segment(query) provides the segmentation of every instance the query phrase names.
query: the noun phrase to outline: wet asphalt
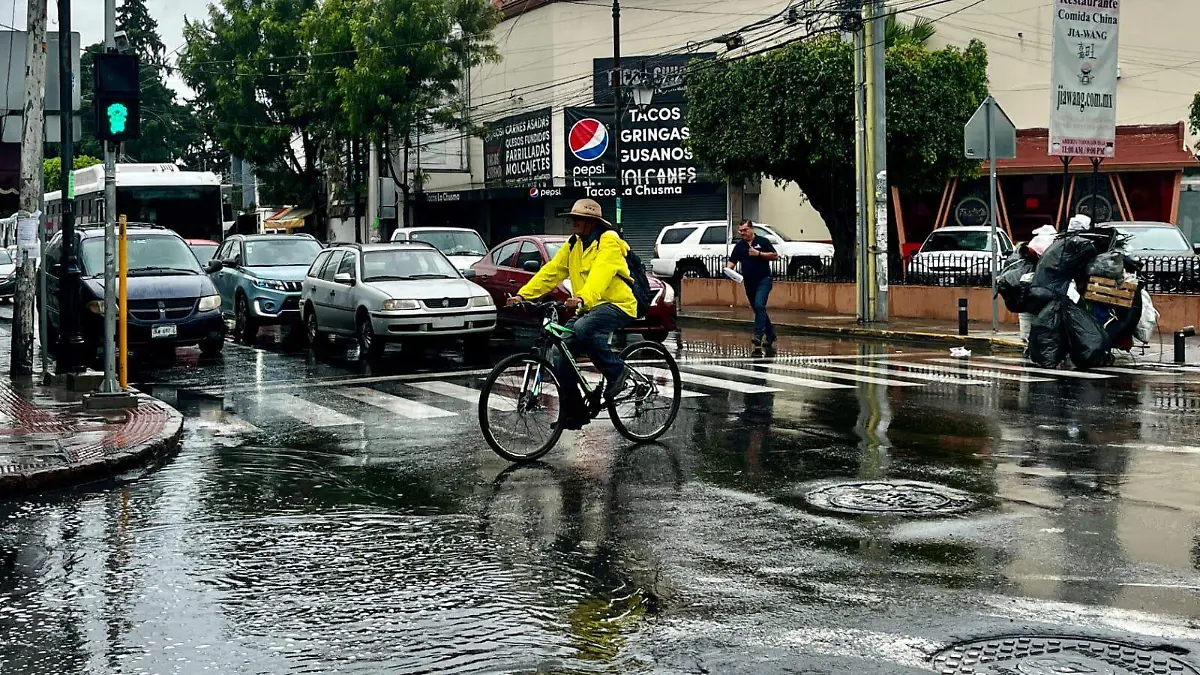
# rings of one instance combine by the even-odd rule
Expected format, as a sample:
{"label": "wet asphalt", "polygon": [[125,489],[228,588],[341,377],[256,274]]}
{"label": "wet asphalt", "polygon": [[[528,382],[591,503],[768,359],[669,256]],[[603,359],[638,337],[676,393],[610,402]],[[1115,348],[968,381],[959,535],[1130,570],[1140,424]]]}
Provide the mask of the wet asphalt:
{"label": "wet asphalt", "polygon": [[[467,360],[454,345],[389,353],[376,364],[359,363],[350,348],[303,349],[285,333],[268,334],[253,347],[230,343],[219,360],[185,349],[172,361],[140,360],[133,380],[186,415],[182,448],[160,465],[74,491],[0,504],[0,673],[660,673],[1194,673],[1200,662],[1200,374],[1151,364],[1127,365],[1086,378],[1040,372],[1004,359],[951,360],[947,349],[784,337],[773,359],[754,359],[739,331],[687,329],[667,342],[691,378],[675,428],[660,443],[635,448],[603,421],[566,436],[541,464],[514,467],[493,454],[483,441],[470,395],[490,365],[517,346],[508,342]],[[1066,638],[1098,641],[1095,653],[1060,644]],[[1013,650],[1040,641],[1031,658],[1012,660]],[[945,655],[939,651],[976,638],[985,641]]]}

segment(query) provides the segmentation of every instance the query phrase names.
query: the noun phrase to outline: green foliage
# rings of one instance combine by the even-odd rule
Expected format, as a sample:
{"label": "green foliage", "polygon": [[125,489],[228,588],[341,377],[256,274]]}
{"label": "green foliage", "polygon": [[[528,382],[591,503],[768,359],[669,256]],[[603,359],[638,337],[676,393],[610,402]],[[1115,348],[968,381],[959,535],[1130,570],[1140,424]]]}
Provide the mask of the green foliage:
{"label": "green foliage", "polygon": [[[51,192],[61,189],[62,172],[61,157],[56,157],[44,160],[43,169],[43,178],[44,192]],[[73,165],[76,170],[100,164],[103,160],[87,155],[81,155],[73,157]]]}
{"label": "green foliage", "polygon": [[900,21],[895,13],[887,15],[885,27],[885,44],[889,48],[903,44],[925,45],[937,32],[933,21],[923,17],[917,17],[912,24],[907,24]]}
{"label": "green foliage", "polygon": [[[125,143],[126,161],[158,163],[174,163],[181,160],[188,168],[197,168],[206,148],[212,148],[202,129],[196,122],[194,108],[176,101],[176,93],[165,83],[170,70],[167,63],[165,46],[158,32],[158,24],[150,14],[144,0],[125,0],[117,9],[117,30],[126,32],[132,49],[139,55],[141,74],[141,138]],[[83,137],[77,152],[88,155],[103,156],[102,143],[95,138],[95,124],[91,100],[95,55],[104,52],[103,43],[98,43],[86,47],[81,57],[80,79],[84,101],[81,112],[83,123]],[[57,147],[50,150],[57,155]]]}
{"label": "green foliage", "polygon": [[1200,134],[1200,93],[1197,93],[1194,98],[1190,110],[1189,123],[1190,129],[1193,134]]}
{"label": "green foliage", "polygon": [[[825,220],[841,261],[852,259],[856,207],[852,45],[834,36],[793,44],[756,57],[694,68],[687,79],[688,121],[692,135],[690,143],[698,159],[719,174],[736,179],[762,175],[783,182],[795,182]],[[950,176],[974,176],[978,165],[962,158],[962,126],[987,94],[987,55],[982,42],[972,42],[965,51],[950,47],[933,52],[906,38],[887,51],[888,107],[888,173],[890,182],[909,194],[937,191]]]}

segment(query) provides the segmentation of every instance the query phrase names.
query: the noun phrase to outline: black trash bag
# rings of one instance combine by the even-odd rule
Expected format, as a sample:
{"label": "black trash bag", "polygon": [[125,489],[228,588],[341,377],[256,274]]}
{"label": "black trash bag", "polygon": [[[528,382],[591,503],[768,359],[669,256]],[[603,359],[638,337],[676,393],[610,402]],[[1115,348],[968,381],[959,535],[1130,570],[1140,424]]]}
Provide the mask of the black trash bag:
{"label": "black trash bag", "polygon": [[1019,313],[1025,311],[1030,286],[1030,282],[1022,282],[1020,278],[1035,270],[1035,264],[1027,260],[1018,259],[1009,263],[1000,273],[997,278],[996,294],[1004,299],[1005,306],[1010,312]]}
{"label": "black trash bag", "polygon": [[1100,277],[1120,281],[1124,279],[1125,267],[1125,257],[1120,250],[1112,250],[1096,256],[1087,267],[1088,276]]}
{"label": "black trash bag", "polygon": [[1067,357],[1067,348],[1062,319],[1062,306],[1070,301],[1055,299],[1046,304],[1041,310],[1033,323],[1028,340],[1028,356],[1038,366],[1046,368],[1055,368]]}
{"label": "black trash bag", "polygon": [[1108,356],[1112,346],[1112,340],[1102,325],[1084,308],[1071,302],[1063,302],[1062,307],[1062,321],[1065,327],[1069,352],[1072,361],[1078,369],[1088,369],[1103,365]]}
{"label": "black trash bag", "polygon": [[1139,291],[1135,294],[1132,306],[1128,308],[1113,306],[1109,308],[1115,317],[1104,324],[1105,330],[1108,334],[1113,345],[1121,344],[1132,338],[1141,317],[1143,303],[1141,295],[1142,284],[1139,284]]}
{"label": "black trash bag", "polygon": [[1049,302],[1066,296],[1071,281],[1086,276],[1087,267],[1097,255],[1095,245],[1087,237],[1076,235],[1057,238],[1046,250],[1037,266],[1029,295],[1033,311],[1039,311]]}

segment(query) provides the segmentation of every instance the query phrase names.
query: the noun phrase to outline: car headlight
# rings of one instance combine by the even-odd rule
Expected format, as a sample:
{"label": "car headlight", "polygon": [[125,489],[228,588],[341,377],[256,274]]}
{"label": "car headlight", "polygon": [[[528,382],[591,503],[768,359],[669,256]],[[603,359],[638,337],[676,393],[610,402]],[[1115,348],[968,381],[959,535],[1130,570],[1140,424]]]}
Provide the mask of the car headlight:
{"label": "car headlight", "polygon": [[661,300],[662,303],[666,304],[670,304],[674,303],[675,299],[675,293],[673,288],[669,285],[665,285]]}
{"label": "car headlight", "polygon": [[103,315],[105,312],[105,302],[102,300],[94,300],[86,303],[87,309],[93,313],[99,315]]}
{"label": "car headlight", "polygon": [[490,295],[485,295],[481,296],[476,296],[472,298],[471,305],[474,307],[494,307],[494,301]]}
{"label": "car headlight", "polygon": [[405,310],[413,310],[421,308],[418,301],[410,299],[391,299],[383,301],[382,309],[386,311]]}
{"label": "car headlight", "polygon": [[254,284],[261,288],[278,291],[287,291],[287,284],[283,281],[271,279],[255,279]]}
{"label": "car headlight", "polygon": [[221,306],[221,299],[219,295],[210,295],[199,298],[198,311],[205,312],[216,310]]}

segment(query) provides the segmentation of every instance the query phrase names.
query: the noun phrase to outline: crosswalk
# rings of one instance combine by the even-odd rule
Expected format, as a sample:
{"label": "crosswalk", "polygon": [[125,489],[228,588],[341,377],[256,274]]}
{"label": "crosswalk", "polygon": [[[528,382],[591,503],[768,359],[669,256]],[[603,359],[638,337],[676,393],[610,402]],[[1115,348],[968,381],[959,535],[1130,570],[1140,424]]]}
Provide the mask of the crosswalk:
{"label": "crosswalk", "polygon": [[[686,407],[705,408],[705,399],[744,397],[748,404],[754,396],[771,395],[780,400],[802,401],[815,396],[855,396],[854,391],[862,386],[902,390],[917,390],[937,385],[930,395],[942,393],[946,387],[968,390],[1059,383],[1090,386],[1117,380],[1159,382],[1164,378],[1186,376],[1182,371],[1115,366],[1086,371],[1043,369],[1017,358],[996,356],[945,358],[942,353],[874,354],[775,358],[680,360],[681,396]],[[423,378],[347,378],[317,387],[279,385],[268,389],[239,392],[246,404],[234,413],[235,423],[256,430],[282,419],[295,421],[299,427],[335,432],[348,428],[365,430],[382,424],[411,429],[416,433],[450,423],[475,422],[485,376],[482,370],[431,374]],[[493,410],[512,412],[518,406],[513,393],[500,391],[487,398]],[[645,367],[641,371],[657,380],[665,393],[671,393],[668,370]],[[596,385],[598,373],[590,372],[587,379]]]}

